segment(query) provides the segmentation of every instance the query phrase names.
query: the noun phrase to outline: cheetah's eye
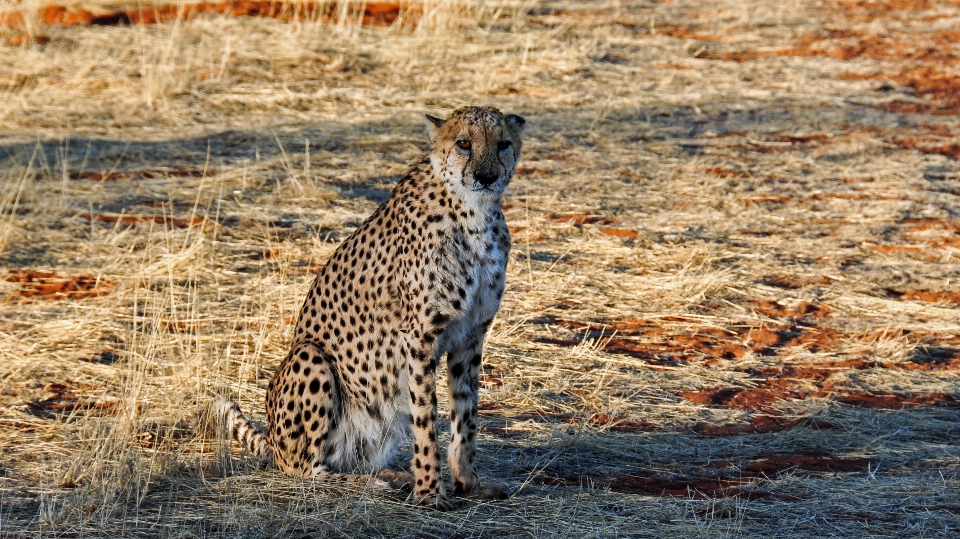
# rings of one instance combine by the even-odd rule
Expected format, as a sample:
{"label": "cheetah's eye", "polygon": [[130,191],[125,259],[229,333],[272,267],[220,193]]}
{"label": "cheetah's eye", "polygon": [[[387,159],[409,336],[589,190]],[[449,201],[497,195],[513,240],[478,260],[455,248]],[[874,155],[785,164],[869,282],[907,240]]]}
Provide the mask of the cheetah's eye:
{"label": "cheetah's eye", "polygon": [[503,151],[511,147],[511,142],[506,140],[497,143],[497,147],[498,151]]}
{"label": "cheetah's eye", "polygon": [[472,145],[471,146],[471,141],[463,139],[456,142],[456,145],[461,149],[466,150],[470,150]]}

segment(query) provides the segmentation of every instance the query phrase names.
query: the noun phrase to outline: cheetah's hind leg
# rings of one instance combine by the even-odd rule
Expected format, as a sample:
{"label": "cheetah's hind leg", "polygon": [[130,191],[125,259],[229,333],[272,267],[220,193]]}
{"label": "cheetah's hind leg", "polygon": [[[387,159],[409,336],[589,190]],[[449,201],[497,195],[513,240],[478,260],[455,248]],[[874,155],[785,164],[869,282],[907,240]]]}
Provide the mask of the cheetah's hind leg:
{"label": "cheetah's hind leg", "polygon": [[315,343],[302,342],[295,345],[277,373],[271,380],[266,399],[269,430],[268,434],[276,449],[278,466],[287,474],[317,477],[334,477],[341,466],[329,467],[331,456],[343,451],[336,437],[342,418],[342,397],[338,373],[331,358]]}
{"label": "cheetah's hind leg", "polygon": [[[393,481],[402,486],[401,476],[383,478],[373,475],[360,475],[343,472],[355,466],[353,459],[344,456],[353,454],[351,447],[345,443],[344,423],[341,387],[338,373],[331,358],[316,343],[302,342],[294,346],[282,368],[287,376],[272,380],[267,399],[268,416],[277,450],[277,461],[281,469],[290,474],[307,476],[324,481],[356,484],[381,489],[394,490]],[[277,383],[278,379],[292,377],[299,378],[299,383]]]}

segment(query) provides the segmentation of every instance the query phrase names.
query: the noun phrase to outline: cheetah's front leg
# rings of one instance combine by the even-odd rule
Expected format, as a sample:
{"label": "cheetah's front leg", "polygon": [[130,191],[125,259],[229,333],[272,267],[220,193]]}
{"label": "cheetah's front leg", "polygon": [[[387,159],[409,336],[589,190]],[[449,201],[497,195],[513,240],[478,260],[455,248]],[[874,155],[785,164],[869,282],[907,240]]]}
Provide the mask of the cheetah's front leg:
{"label": "cheetah's front leg", "polygon": [[486,326],[477,329],[474,337],[463,346],[451,352],[448,357],[449,386],[451,398],[451,440],[448,452],[448,463],[453,478],[454,494],[458,496],[482,499],[502,499],[506,497],[506,491],[499,485],[480,483],[475,467],[479,377]]}
{"label": "cheetah's front leg", "polygon": [[452,505],[446,498],[442,480],[437,439],[436,359],[432,351],[427,347],[413,349],[406,355],[409,359],[409,389],[411,418],[413,422],[414,450],[412,465],[415,482],[413,489],[414,497],[418,504],[433,506],[442,510],[452,509]]}

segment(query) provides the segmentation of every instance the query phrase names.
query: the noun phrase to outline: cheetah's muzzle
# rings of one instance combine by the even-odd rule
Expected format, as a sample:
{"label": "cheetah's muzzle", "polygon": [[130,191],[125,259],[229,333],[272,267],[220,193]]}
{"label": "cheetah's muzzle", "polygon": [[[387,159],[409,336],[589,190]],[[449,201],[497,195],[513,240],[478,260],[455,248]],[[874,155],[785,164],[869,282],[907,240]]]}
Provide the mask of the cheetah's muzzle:
{"label": "cheetah's muzzle", "polygon": [[495,174],[489,174],[475,173],[474,176],[475,181],[483,188],[487,188],[496,182],[499,178],[499,176]]}

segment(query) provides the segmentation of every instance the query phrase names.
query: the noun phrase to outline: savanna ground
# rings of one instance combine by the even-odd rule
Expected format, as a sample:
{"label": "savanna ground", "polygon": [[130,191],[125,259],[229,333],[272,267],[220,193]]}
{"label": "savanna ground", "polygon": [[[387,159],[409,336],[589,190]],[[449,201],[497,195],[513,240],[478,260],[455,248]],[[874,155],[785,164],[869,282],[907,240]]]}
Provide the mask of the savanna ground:
{"label": "savanna ground", "polygon": [[[402,6],[252,2],[194,5],[6,0],[0,24],[0,537],[943,537],[960,535],[960,66],[960,1],[897,0],[602,2],[543,1],[413,2]],[[266,382],[286,351],[292,323],[313,272],[387,194],[411,160],[427,147],[421,113],[441,115],[463,104],[489,104],[528,118],[525,155],[504,203],[514,242],[506,296],[488,345],[481,392],[480,468],[485,479],[505,482],[515,493],[504,502],[463,502],[449,514],[414,508],[399,495],[288,477],[257,468],[247,454],[195,430],[194,417],[217,394],[234,398],[260,423]]]}

